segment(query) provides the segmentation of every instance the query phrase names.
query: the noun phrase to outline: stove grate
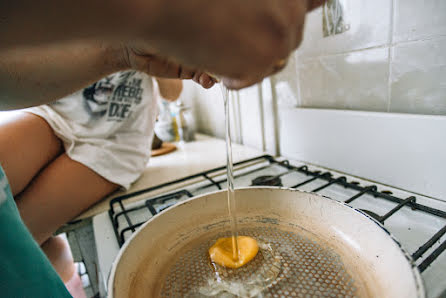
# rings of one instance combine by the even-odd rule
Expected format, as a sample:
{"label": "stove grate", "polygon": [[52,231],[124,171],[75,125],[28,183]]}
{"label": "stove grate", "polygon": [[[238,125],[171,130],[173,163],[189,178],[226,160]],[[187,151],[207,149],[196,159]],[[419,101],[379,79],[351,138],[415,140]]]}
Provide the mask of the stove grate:
{"label": "stove grate", "polygon": [[[315,181],[320,180],[325,181],[324,184],[311,190],[313,192],[319,192],[332,186],[337,185],[358,192],[344,201],[348,205],[366,194],[381,199],[398,204],[384,215],[374,215],[373,217],[380,222],[383,223],[390,218],[404,207],[409,207],[414,211],[419,211],[427,213],[431,215],[446,219],[446,212],[416,202],[416,196],[411,196],[404,199],[395,196],[389,191],[379,191],[377,185],[371,185],[363,186],[359,183],[355,181],[348,181],[346,176],[334,177],[331,172],[311,171],[306,165],[298,167],[291,165],[288,160],[278,161],[268,154],[233,164],[237,167],[251,164],[254,162],[267,162],[268,165],[255,170],[240,175],[236,175],[236,178],[277,165],[285,169],[287,172],[274,176],[268,176],[267,182],[274,180],[280,181],[280,177],[292,172],[297,172],[303,174],[309,178],[291,187],[292,188],[298,189]],[[128,214],[135,212],[140,212],[147,208],[148,213],[152,216],[173,205],[174,203],[165,205],[157,210],[155,204],[164,204],[170,200],[177,200],[183,197],[190,198],[194,196],[191,192],[185,189],[165,195],[158,196],[147,199],[144,205],[131,208],[126,207],[123,203],[127,199],[142,195],[159,189],[192,180],[198,178],[203,178],[210,183],[208,186],[214,186],[218,189],[222,189],[221,184],[226,182],[226,179],[221,179],[217,181],[211,176],[223,171],[226,167],[223,166],[153,187],[148,188],[121,196],[114,198],[110,203],[110,207],[109,214],[119,245],[122,246],[126,239],[125,234],[135,232],[138,227],[142,225],[145,221],[133,222]],[[412,255],[414,261],[418,260],[428,252],[446,233],[446,226],[445,226],[437,232],[414,253]],[[422,272],[432,264],[446,249],[446,241],[443,241],[440,245],[429,254],[424,259],[418,266],[419,270]],[[126,224],[124,228],[120,223],[123,217]],[[373,214],[375,213],[365,210],[364,213]]]}

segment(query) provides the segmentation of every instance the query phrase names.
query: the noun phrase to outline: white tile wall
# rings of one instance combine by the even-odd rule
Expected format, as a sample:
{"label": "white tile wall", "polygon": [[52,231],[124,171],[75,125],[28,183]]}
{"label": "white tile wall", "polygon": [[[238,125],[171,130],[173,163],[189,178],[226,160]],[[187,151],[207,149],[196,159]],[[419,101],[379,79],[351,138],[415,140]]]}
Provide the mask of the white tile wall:
{"label": "white tile wall", "polygon": [[[203,133],[216,136],[223,139],[225,135],[224,114],[224,107],[222,95],[220,88],[220,86],[215,86],[208,90],[206,90],[198,86],[194,86],[196,92],[194,95],[194,102],[193,106],[195,119],[197,124],[198,130]],[[187,82],[190,84],[196,84],[192,82]]]}
{"label": "white tile wall", "polygon": [[346,109],[352,109],[376,111],[387,111],[388,101],[388,95],[387,91],[388,83],[388,50],[384,48],[372,49],[344,54],[325,56],[309,59],[299,65],[299,69],[301,92],[301,106],[308,107]]}
{"label": "white tile wall", "polygon": [[391,89],[390,112],[396,112],[430,114],[446,115],[446,37],[430,40],[399,44],[393,48],[392,72],[391,77]]}
{"label": "white tile wall", "polygon": [[[298,52],[298,87],[297,103],[303,107],[345,109],[445,115],[445,93],[443,80],[446,67],[443,62],[446,51],[446,0],[395,0],[391,1],[337,0],[342,5],[345,16],[344,22],[350,25],[350,30],[333,36],[323,37],[322,30],[322,8],[308,15],[304,41]],[[289,78],[285,81],[293,82],[296,78]]]}
{"label": "white tile wall", "polygon": [[[264,120],[262,120],[262,109],[260,104],[259,89],[258,85],[244,89],[239,92],[235,92],[235,98],[232,98],[230,108],[231,130],[232,141],[236,142],[260,149],[265,149],[265,145],[263,135]],[[222,94],[219,84],[207,90],[200,87],[193,82],[189,82],[184,85],[189,86],[195,90],[195,94],[189,93],[192,98],[190,105],[193,107],[195,119],[199,132],[223,138],[225,137],[225,124],[224,103]],[[190,88],[185,88],[182,95],[182,99],[186,91]]]}
{"label": "white tile wall", "polygon": [[196,96],[197,91],[196,88],[196,84],[193,82],[189,80],[185,80],[184,82],[183,80],[183,89],[181,94],[178,100],[182,100],[185,105],[190,106],[194,105],[194,100]]}
{"label": "white tile wall", "polygon": [[[307,16],[304,34],[304,39],[299,51],[299,55],[304,58],[325,55],[341,53],[373,47],[382,46],[388,44],[390,40],[392,5],[392,0],[338,0],[343,7],[344,17],[344,22],[349,25],[350,29],[342,34],[331,36],[324,38],[322,27],[322,8],[318,8]],[[402,0],[406,2],[411,0]]]}
{"label": "white tile wall", "polygon": [[264,130],[263,134],[265,146],[264,150],[270,154],[275,155],[279,155],[279,145],[278,147],[280,135],[277,112],[278,107],[277,104],[277,97],[275,93],[273,93],[274,77],[263,80],[261,87],[261,94],[262,104],[264,123]]}
{"label": "white tile wall", "polygon": [[[280,121],[282,127],[286,126],[288,120],[280,118],[279,109],[314,108],[346,109],[372,111],[446,115],[445,90],[446,64],[446,0],[336,0],[342,7],[344,22],[348,27],[347,31],[333,36],[323,37],[322,20],[323,14],[320,8],[314,11],[307,16],[303,42],[299,50],[291,55],[287,67],[280,73],[262,83],[261,88],[256,87],[241,92],[240,100],[236,106],[239,118],[234,124],[240,135],[237,139],[243,143],[275,153],[280,152],[281,129],[277,128]],[[209,91],[197,90],[196,109],[196,117],[201,131],[222,137],[224,133],[223,105],[218,87]]]}
{"label": "white tile wall", "polygon": [[262,114],[263,112],[260,107],[259,89],[257,85],[250,87],[239,91],[239,102],[241,118],[241,124],[243,139],[243,144],[263,150],[265,146],[263,136],[263,131]]}
{"label": "white tile wall", "polygon": [[390,185],[446,200],[445,168],[446,158],[446,145],[444,137],[446,133],[446,117],[426,115],[417,115],[363,112],[357,111],[309,109],[292,109],[281,108],[279,112],[281,125],[281,139],[280,144],[282,155],[288,158],[301,160]]}
{"label": "white tile wall", "polygon": [[[235,107],[239,120],[235,122],[242,143],[270,153],[307,161],[388,184],[441,198],[445,192],[441,163],[445,159],[443,129],[446,116],[446,0],[336,0],[343,5],[344,20],[350,29],[334,36],[323,37],[321,8],[313,12],[307,18],[303,44],[299,50],[291,55],[287,67],[280,73],[263,81],[261,85],[241,91],[239,100]],[[224,133],[223,105],[219,90],[215,88],[209,91],[197,91],[196,117],[202,131],[221,137]],[[355,136],[367,135],[366,141],[357,142]],[[372,111],[372,113],[344,111],[338,109],[347,110]],[[427,114],[423,115],[391,114],[386,112],[396,113]]]}
{"label": "white tile wall", "polygon": [[395,30],[394,33],[394,42],[408,41],[428,38],[439,35],[446,35],[446,1],[442,0],[395,0],[394,17]]}
{"label": "white tile wall", "polygon": [[277,95],[278,105],[280,106],[295,107],[300,105],[300,97],[298,69],[298,55],[294,52],[290,57],[287,66],[279,73],[274,76],[275,80],[275,87]]}

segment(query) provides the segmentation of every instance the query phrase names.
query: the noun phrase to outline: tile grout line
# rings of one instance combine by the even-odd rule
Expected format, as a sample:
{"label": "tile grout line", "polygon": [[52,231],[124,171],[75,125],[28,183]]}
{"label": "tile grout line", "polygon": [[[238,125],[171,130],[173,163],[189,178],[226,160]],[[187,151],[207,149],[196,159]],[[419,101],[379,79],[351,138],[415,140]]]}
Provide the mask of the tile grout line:
{"label": "tile grout line", "polygon": [[266,150],[266,146],[265,127],[265,123],[264,106],[264,102],[263,89],[262,85],[263,81],[257,84],[258,91],[258,95],[260,115],[259,114],[260,122],[261,133],[262,143],[262,151],[265,152]]}
{"label": "tile grout line", "polygon": [[295,54],[295,71],[297,78],[297,84],[298,92],[297,97],[298,95],[296,107],[302,107],[302,96],[301,91],[300,72],[299,66],[300,56],[298,52],[298,51],[296,51]]}
{"label": "tile grout line", "polygon": [[[388,43],[375,46],[367,47],[353,50],[349,50],[337,53],[328,54],[315,56],[307,56],[307,57],[298,55],[305,62],[307,62],[312,60],[316,60],[320,58],[331,57],[341,56],[343,55],[361,52],[370,50],[381,49],[385,49],[389,47],[394,47],[400,45],[410,44],[427,41],[430,41],[438,39],[446,38],[446,34],[437,34],[439,35],[435,35],[414,40],[407,40],[403,41],[395,42],[392,40]],[[392,30],[392,34],[393,32],[392,28],[388,30]],[[393,39],[393,36],[390,37]]]}
{"label": "tile grout line", "polygon": [[240,93],[238,91],[237,93],[236,100],[237,106],[237,110],[238,128],[239,142],[240,144],[244,144],[243,139],[243,131],[241,113],[240,97]]}
{"label": "tile grout line", "polygon": [[395,31],[395,26],[396,10],[395,8],[396,4],[396,0],[392,0],[391,3],[391,16],[389,28],[389,36],[388,57],[388,75],[387,96],[387,112],[390,112],[391,107],[392,81],[392,74],[393,70],[392,66],[393,62],[393,55],[394,51],[393,50],[394,46],[393,43]]}
{"label": "tile grout line", "polygon": [[275,146],[275,153],[276,157],[281,155],[280,140],[280,125],[278,109],[278,103],[276,85],[276,77],[277,76],[273,75],[270,80],[271,84],[272,105],[274,124]]}

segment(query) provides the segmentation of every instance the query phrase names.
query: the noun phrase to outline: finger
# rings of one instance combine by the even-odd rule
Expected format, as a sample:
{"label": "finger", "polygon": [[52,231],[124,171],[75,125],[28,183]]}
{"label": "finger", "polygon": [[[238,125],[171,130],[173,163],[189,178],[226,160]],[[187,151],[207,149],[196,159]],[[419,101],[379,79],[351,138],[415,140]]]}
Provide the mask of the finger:
{"label": "finger", "polygon": [[202,73],[199,78],[199,81],[200,85],[206,89],[208,89],[212,87],[215,83],[214,79],[207,74],[206,73]]}
{"label": "finger", "polygon": [[160,78],[179,79],[191,79],[202,86],[207,89],[212,87],[216,83],[216,79],[215,79],[210,75],[203,72],[198,72],[191,69],[187,67],[183,67],[179,64],[160,57],[146,55],[143,57],[139,57],[139,59],[146,59],[147,62],[144,67],[143,71],[149,74]]}
{"label": "finger", "polygon": [[179,69],[178,78],[181,79],[192,79],[195,73],[196,72],[187,67],[182,67],[184,66],[179,65]]}
{"label": "finger", "polygon": [[273,68],[273,72],[277,72],[281,70],[287,65],[288,59],[288,58],[286,59],[281,59],[275,64]]}
{"label": "finger", "polygon": [[176,78],[178,74],[178,69],[173,66],[170,62],[165,59],[157,58],[159,57],[155,57],[151,59],[150,58],[146,72],[150,75],[156,76],[162,78]]}
{"label": "finger", "polygon": [[214,82],[215,83],[219,83],[220,81],[219,77],[217,75],[213,74],[207,72],[206,75],[208,75]]}
{"label": "finger", "polygon": [[177,63],[170,61],[166,60],[166,77],[171,78],[180,78],[182,71],[182,67]]}
{"label": "finger", "polygon": [[199,77],[200,79],[200,74],[202,73],[198,72],[195,72],[192,78],[192,80],[198,84],[200,84]]}
{"label": "finger", "polygon": [[[254,76],[256,77],[252,77],[241,79],[223,78],[222,81],[225,86],[229,89],[239,90],[253,85],[262,81],[265,78],[262,76]],[[274,75],[282,70],[286,67],[288,60],[286,59],[282,59],[276,63],[272,68],[270,72],[266,75],[269,76]]]}
{"label": "finger", "polygon": [[147,69],[144,71],[151,75],[156,76],[161,78],[182,79],[189,79],[193,76],[189,69],[181,67],[179,64],[168,60],[164,58],[150,56],[145,56],[146,59],[149,59]]}
{"label": "finger", "polygon": [[222,79],[222,83],[229,89],[235,90],[239,90],[253,85],[262,81],[264,79],[262,78],[256,77],[258,78],[242,79],[236,79],[224,78]]}

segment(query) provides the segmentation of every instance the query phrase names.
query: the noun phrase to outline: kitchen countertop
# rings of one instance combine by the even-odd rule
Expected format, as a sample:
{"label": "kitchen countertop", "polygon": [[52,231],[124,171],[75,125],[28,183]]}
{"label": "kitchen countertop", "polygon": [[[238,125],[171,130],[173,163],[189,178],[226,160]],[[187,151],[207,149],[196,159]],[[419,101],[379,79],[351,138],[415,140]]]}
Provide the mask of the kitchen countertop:
{"label": "kitchen countertop", "polygon": [[[198,134],[194,142],[180,144],[176,144],[177,150],[168,154],[150,158],[146,169],[140,178],[126,191],[122,190],[115,192],[94,205],[80,215],[77,219],[84,219],[92,217],[109,209],[110,200],[118,196],[144,189],[182,178],[194,174],[222,166],[226,165],[226,156],[225,141],[220,139],[204,135]],[[236,162],[263,155],[261,151],[237,144],[233,144],[233,161]]]}

